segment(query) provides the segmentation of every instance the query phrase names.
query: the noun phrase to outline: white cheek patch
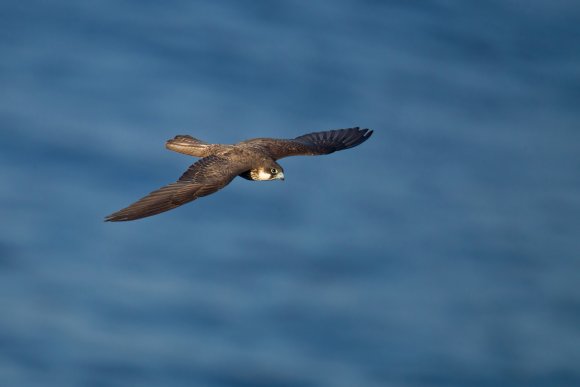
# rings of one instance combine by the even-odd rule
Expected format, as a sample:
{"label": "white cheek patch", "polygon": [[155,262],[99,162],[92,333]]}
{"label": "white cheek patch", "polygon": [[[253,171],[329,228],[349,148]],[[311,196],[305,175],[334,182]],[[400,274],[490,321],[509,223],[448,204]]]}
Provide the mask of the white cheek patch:
{"label": "white cheek patch", "polygon": [[273,177],[272,176],[271,174],[266,172],[263,170],[259,170],[258,173],[258,180],[269,180]]}

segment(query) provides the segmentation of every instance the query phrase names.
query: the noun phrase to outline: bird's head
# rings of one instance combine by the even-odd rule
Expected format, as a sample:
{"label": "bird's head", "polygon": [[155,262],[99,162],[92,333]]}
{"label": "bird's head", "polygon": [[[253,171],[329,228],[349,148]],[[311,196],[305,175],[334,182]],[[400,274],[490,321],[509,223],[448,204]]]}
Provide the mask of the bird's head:
{"label": "bird's head", "polygon": [[284,173],[283,169],[279,164],[274,161],[270,161],[251,170],[250,173],[252,180],[266,181],[271,180],[284,180]]}

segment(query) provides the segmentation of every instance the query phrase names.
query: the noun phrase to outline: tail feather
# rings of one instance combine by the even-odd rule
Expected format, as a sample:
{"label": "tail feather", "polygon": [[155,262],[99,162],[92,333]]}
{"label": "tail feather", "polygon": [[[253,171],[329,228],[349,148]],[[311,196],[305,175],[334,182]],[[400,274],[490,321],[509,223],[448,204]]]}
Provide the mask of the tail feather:
{"label": "tail feather", "polygon": [[197,157],[204,157],[209,156],[210,144],[200,140],[188,135],[178,135],[171,139],[166,142],[166,148],[173,151],[180,153],[189,155]]}

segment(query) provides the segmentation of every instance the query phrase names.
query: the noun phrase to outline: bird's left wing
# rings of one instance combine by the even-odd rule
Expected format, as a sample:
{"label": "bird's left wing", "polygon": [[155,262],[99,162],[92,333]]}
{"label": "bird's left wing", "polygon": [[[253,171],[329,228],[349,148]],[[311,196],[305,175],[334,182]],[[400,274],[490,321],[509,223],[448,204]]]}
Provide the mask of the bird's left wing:
{"label": "bird's left wing", "polygon": [[187,171],[177,181],[152,192],[129,206],[106,217],[105,221],[125,221],[134,220],[158,214],[167,211],[204,196],[214,193],[228,184],[238,175],[248,169],[247,165],[224,157],[214,156],[208,156],[191,165]]}
{"label": "bird's left wing", "polygon": [[240,144],[246,144],[251,147],[259,147],[263,149],[275,160],[290,156],[305,155],[323,155],[354,147],[364,142],[372,135],[373,131],[368,129],[355,128],[342,129],[311,133],[297,137],[293,139],[283,139],[259,138],[245,141]]}

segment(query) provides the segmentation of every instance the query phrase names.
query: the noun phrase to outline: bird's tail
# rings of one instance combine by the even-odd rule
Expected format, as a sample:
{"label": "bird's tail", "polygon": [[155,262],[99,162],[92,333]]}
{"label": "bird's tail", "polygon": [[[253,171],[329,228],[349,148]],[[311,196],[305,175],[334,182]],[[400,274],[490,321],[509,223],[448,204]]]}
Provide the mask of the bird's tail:
{"label": "bird's tail", "polygon": [[210,146],[212,145],[188,135],[178,135],[171,139],[166,142],[166,148],[173,151],[180,153],[189,155],[197,157],[207,157],[210,153]]}

